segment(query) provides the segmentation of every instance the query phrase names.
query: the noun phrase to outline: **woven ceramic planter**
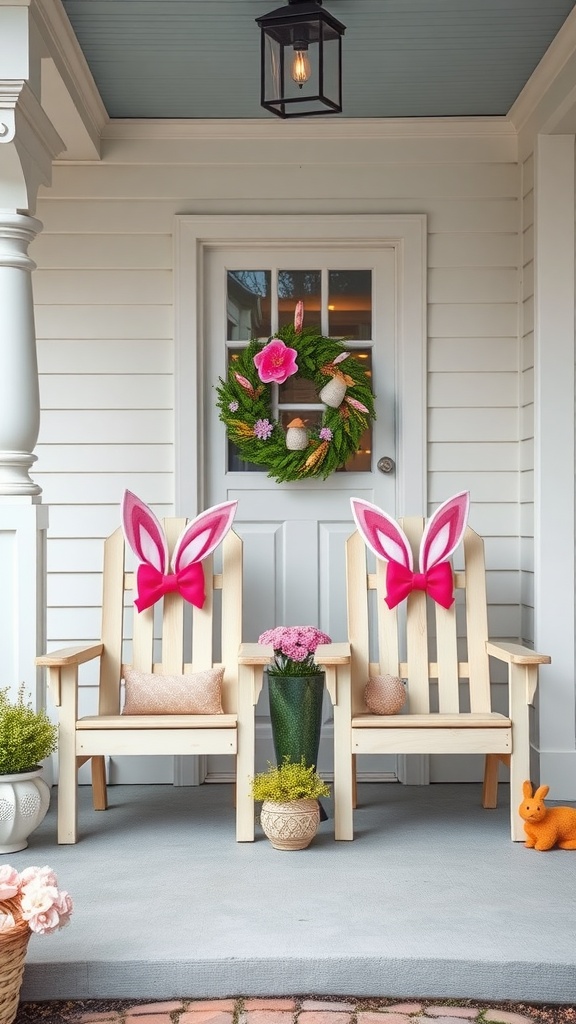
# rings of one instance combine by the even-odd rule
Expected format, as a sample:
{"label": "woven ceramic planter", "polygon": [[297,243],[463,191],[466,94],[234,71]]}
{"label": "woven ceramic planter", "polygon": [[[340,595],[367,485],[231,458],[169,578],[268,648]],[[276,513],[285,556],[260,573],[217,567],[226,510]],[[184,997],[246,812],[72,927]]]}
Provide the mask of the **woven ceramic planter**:
{"label": "woven ceramic planter", "polygon": [[301,850],[309,846],[317,831],[320,818],[318,800],[307,798],[281,803],[270,801],[263,802],[260,818],[263,831],[275,849],[284,850]]}
{"label": "woven ceramic planter", "polygon": [[28,836],[38,827],[46,815],[50,801],[50,788],[41,776],[44,769],[39,767],[32,771],[8,775],[0,775],[0,855],[16,852],[26,848]]}

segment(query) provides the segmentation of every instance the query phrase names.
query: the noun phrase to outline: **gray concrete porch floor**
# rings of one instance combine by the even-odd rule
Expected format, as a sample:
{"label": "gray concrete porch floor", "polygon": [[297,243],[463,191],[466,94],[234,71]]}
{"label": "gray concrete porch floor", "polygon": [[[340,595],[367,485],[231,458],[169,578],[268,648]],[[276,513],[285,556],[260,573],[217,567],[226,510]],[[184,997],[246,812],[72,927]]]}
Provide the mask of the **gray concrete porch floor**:
{"label": "gray concrete porch floor", "polygon": [[93,812],[89,787],[81,788],[80,841],[75,847],[56,845],[56,788],[48,815],[24,851],[2,857],[16,868],[49,863],[76,903],[70,926],[55,935],[31,937],[21,998],[27,1000],[118,998],[154,999],[309,994],[576,1003],[576,852],[556,850],[541,854],[509,840],[508,786],[500,786],[500,808],[489,812],[480,808],[480,784],[416,786],[360,784],[355,841],[335,843],[332,818],[322,823],[313,844],[303,852],[276,852],[258,828],[254,844],[236,844],[231,785],[110,787],[108,812]]}

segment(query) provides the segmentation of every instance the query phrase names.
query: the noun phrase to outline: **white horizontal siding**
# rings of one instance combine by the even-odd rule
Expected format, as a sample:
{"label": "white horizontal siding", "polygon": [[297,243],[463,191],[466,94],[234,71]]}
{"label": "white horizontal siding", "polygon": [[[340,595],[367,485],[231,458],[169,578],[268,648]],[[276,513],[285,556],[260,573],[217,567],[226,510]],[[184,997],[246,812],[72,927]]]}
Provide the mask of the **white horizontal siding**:
{"label": "white horizontal siding", "polygon": [[[102,164],[55,165],[52,189],[42,189],[37,213],[45,228],[30,250],[39,267],[34,280],[43,413],[35,474],[51,507],[49,538],[49,644],[94,639],[103,537],[118,524],[120,496],[126,486],[142,496],[161,515],[171,512],[174,490],[172,235],[175,214],[426,213],[428,226],[429,413],[428,430],[430,508],[463,487],[472,490],[471,524],[485,536],[492,623],[497,636],[517,635],[519,629],[518,472],[519,461],[518,290],[520,266],[520,175],[511,138],[450,138],[358,140],[345,146],[341,139],[268,144],[261,140],[208,140],[202,145],[186,140],[107,139]],[[92,667],[83,676],[90,686],[96,681]],[[205,381],[207,401],[214,382]]]}

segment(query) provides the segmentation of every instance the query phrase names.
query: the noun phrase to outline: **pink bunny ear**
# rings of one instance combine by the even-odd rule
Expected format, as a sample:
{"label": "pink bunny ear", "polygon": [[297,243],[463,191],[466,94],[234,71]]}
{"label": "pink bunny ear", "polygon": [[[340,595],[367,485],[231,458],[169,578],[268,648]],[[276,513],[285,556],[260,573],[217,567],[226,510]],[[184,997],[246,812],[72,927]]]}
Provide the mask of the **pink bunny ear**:
{"label": "pink bunny ear", "polygon": [[411,547],[405,534],[394,520],[386,513],[375,505],[357,498],[351,498],[352,513],[358,529],[366,544],[378,558],[396,562],[412,571],[413,561]]}
{"label": "pink bunny ear", "polygon": [[123,526],[126,540],[140,561],[152,566],[163,574],[167,572],[169,559],[166,540],[162,527],[153,512],[132,492],[126,490],[123,497],[122,506]]}
{"label": "pink bunny ear", "polygon": [[468,516],[470,499],[469,492],[464,491],[447,500],[437,508],[426,525],[422,538],[420,548],[420,572],[425,573],[438,563],[447,561],[460,542],[466,528]]}
{"label": "pink bunny ear", "polygon": [[176,574],[191,564],[200,562],[210,554],[224,538],[232,525],[238,502],[235,500],[226,502],[213,506],[201,513],[189,523],[178,539],[174,549],[172,562]]}

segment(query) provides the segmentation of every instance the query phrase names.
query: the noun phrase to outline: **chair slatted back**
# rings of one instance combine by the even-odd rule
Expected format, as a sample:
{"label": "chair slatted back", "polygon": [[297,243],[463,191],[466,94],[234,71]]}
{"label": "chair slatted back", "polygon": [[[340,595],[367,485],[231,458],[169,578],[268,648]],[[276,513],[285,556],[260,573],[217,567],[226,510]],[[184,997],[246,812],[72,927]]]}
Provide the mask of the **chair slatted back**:
{"label": "chair slatted back", "polygon": [[[455,591],[464,593],[463,608],[466,635],[458,637],[457,601],[446,610],[419,591],[413,591],[405,602],[390,611],[386,604],[386,562],[377,559],[375,572],[368,572],[366,547],[358,531],[349,537],[346,546],[348,629],[352,649],[353,715],[365,713],[364,689],[370,675],[389,674],[408,680],[408,709],[411,714],[428,714],[434,706],[440,713],[455,714],[467,709],[466,698],[471,712],[482,713],[491,711],[489,663],[486,647],[488,628],[483,540],[468,526],[463,541],[465,571],[454,573]],[[399,521],[413,548],[416,563],[425,520],[411,517]],[[376,660],[370,661],[370,625],[377,621]],[[459,644],[465,644],[466,658],[459,658]],[[432,687],[437,690],[436,703],[431,702]]]}
{"label": "chair slatted back", "polygon": [[[222,705],[226,713],[235,713],[237,709],[237,654],[241,642],[242,576],[242,541],[231,529],[222,542],[222,572],[214,573],[212,554],[203,561],[206,599],[202,608],[191,607],[176,593],[168,593],[161,602],[139,613],[133,606],[135,591],[135,573],[125,570],[126,547],[122,529],[118,528],[105,542],[103,582],[102,638],[104,645],[100,676],[99,715],[118,715],[120,710],[123,643],[132,636],[132,666],[142,671],[172,674],[200,671],[221,663],[225,666],[222,693]],[[186,523],[186,519],[172,518],[163,522],[170,554]],[[214,660],[216,624],[219,617],[221,662]],[[216,608],[215,591],[221,591],[220,607]],[[186,660],[186,651],[191,651],[191,661]]]}

